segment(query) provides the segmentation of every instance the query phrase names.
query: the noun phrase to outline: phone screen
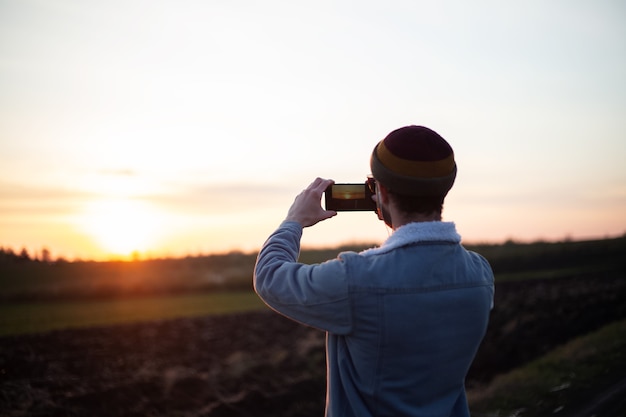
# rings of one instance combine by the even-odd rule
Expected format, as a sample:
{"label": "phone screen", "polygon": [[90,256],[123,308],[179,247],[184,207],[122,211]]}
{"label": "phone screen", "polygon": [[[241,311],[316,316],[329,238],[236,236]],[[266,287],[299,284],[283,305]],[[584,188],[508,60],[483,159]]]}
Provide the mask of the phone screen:
{"label": "phone screen", "polygon": [[328,187],[325,193],[325,204],[327,210],[344,211],[375,211],[376,207],[375,203],[372,199],[372,193],[366,183],[349,183],[347,184],[334,184]]}

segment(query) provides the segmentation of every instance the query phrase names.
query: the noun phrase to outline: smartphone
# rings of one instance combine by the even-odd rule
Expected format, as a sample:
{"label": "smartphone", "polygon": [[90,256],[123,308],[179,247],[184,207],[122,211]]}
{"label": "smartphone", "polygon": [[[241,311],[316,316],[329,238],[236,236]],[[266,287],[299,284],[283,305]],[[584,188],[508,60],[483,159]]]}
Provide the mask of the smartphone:
{"label": "smartphone", "polygon": [[328,187],[325,191],[325,206],[326,210],[343,211],[376,211],[376,204],[372,197],[373,193],[367,183],[344,183],[340,184],[334,184]]}

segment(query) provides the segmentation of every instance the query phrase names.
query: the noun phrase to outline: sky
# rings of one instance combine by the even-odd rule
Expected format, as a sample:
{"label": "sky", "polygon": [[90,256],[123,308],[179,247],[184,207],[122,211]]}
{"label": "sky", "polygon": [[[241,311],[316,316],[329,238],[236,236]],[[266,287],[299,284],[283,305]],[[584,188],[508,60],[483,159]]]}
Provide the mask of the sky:
{"label": "sky", "polygon": [[[374,145],[394,129],[411,124],[429,126],[453,146],[459,175],[445,202],[443,220],[454,221],[465,243],[602,238],[625,235],[626,225],[626,5],[622,0],[488,1],[359,1],[145,0],[0,0],[0,247],[39,253],[43,248],[68,259],[106,259],[138,253],[145,257],[174,256],[257,250],[280,223],[296,195],[318,176],[341,182],[361,182],[369,173],[369,158]],[[372,213],[343,213],[304,231],[303,246],[312,247],[362,242],[381,243],[392,232]]]}

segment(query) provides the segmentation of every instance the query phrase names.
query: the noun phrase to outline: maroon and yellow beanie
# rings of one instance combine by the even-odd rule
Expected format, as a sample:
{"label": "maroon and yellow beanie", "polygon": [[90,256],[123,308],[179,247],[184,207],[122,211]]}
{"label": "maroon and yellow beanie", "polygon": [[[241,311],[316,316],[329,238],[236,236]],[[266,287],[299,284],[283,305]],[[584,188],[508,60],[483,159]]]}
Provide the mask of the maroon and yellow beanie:
{"label": "maroon and yellow beanie", "polygon": [[372,154],[370,162],[371,172],[375,179],[391,191],[398,194],[412,196],[445,196],[451,188],[456,177],[457,169],[452,148],[440,135],[428,128],[421,126],[407,126],[393,131],[384,139],[377,144]]}

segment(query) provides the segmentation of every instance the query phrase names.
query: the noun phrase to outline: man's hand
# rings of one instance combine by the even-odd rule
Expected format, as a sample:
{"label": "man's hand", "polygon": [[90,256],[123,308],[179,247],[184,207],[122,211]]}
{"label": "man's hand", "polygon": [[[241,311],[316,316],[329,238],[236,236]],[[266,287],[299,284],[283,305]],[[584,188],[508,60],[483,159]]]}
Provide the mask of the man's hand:
{"label": "man's hand", "polygon": [[290,208],[285,221],[295,221],[299,223],[304,227],[312,226],[320,221],[325,220],[336,215],[337,211],[325,210],[321,207],[321,197],[327,187],[335,181],[321,178],[316,178],[311,184],[296,197],[294,202]]}

